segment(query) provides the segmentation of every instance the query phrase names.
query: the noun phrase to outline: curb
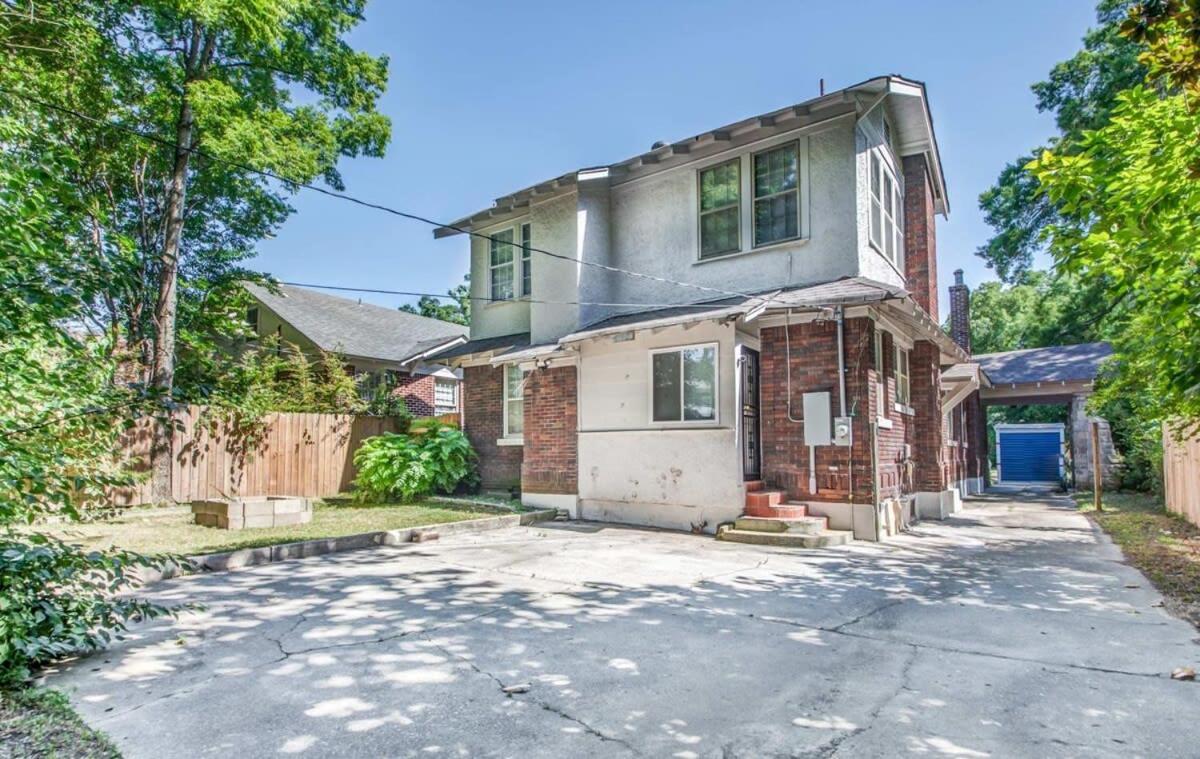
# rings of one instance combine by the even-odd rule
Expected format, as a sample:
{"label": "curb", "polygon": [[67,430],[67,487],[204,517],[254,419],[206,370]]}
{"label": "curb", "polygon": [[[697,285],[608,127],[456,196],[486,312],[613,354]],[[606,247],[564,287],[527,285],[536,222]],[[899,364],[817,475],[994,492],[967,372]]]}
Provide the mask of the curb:
{"label": "curb", "polygon": [[485,532],[521,526],[554,519],[557,511],[550,509],[430,525],[317,539],[187,557],[197,568],[194,572],[173,563],[161,570],[141,569],[138,576],[143,586],[178,577],[215,572],[222,572],[303,558],[383,546],[397,546],[412,542],[413,533],[427,530],[447,535]]}

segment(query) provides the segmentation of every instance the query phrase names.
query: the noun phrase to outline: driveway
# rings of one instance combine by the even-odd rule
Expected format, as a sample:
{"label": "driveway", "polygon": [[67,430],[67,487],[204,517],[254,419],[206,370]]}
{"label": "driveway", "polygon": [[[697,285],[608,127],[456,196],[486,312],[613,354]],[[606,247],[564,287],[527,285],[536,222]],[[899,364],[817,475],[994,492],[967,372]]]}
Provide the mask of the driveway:
{"label": "driveway", "polygon": [[87,721],[109,733],[128,757],[497,755],[502,756],[889,756],[903,753],[963,756],[1197,756],[1199,684],[1168,679],[1174,666],[1200,666],[1196,630],[1162,611],[1158,594],[1064,498],[1004,494],[972,501],[958,519],[920,525],[910,534],[883,544],[814,551],[759,548],[684,534],[580,523],[562,523],[323,557],[155,585],[158,601],[204,603],[207,610],[140,627],[131,638],[52,677],[51,685],[69,688]]}

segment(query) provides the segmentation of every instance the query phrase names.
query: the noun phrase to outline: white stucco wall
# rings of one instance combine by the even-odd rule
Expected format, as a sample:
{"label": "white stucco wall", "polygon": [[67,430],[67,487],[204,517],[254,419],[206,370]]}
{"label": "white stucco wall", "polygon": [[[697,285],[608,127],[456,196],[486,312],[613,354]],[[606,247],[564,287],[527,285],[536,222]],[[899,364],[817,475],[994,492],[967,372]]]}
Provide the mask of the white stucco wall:
{"label": "white stucco wall", "polygon": [[[577,199],[574,193],[531,206],[529,219],[532,223],[533,247],[577,258]],[[532,276],[532,298],[541,301],[576,301],[581,264],[534,252],[531,254]],[[532,342],[538,344],[554,340],[574,330],[579,321],[579,306],[571,304],[533,303],[528,305],[530,312],[529,322]]]}
{"label": "white stucco wall", "polygon": [[[744,506],[740,457],[734,425],[734,327],[707,322],[688,329],[673,327],[654,334],[642,333],[633,341],[614,342],[610,337],[589,341],[580,345],[579,448],[579,496],[583,518],[683,529],[707,521],[706,531],[712,532],[719,522],[737,518]],[[717,342],[718,348],[718,420],[715,424],[694,425],[650,423],[650,349]]]}
{"label": "white stucco wall", "polygon": [[[530,303],[518,300],[492,303],[485,300],[476,300],[472,307],[470,334],[472,339],[494,337],[526,332],[530,331]],[[489,255],[489,240],[479,237],[471,237],[471,293],[475,298],[485,299],[490,297]],[[523,217],[500,225],[477,229],[481,234],[490,235],[508,228],[514,228],[515,255],[519,256],[519,227],[527,218]],[[519,269],[517,283],[519,287]]]}

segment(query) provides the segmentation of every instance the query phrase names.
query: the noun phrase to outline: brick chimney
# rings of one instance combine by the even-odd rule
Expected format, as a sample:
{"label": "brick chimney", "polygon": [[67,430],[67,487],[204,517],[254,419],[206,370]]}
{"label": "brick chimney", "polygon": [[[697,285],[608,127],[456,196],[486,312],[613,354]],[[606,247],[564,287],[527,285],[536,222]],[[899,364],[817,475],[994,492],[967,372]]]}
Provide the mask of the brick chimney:
{"label": "brick chimney", "polygon": [[905,272],[907,287],[916,302],[932,317],[936,320],[938,316],[938,292],[936,262],[936,227],[933,189],[928,165],[923,154],[903,157],[904,188],[905,256]]}
{"label": "brick chimney", "polygon": [[963,281],[963,272],[960,268],[954,271],[954,284],[949,288],[950,300],[950,334],[953,340],[969,354],[971,353],[970,323],[970,291]]}

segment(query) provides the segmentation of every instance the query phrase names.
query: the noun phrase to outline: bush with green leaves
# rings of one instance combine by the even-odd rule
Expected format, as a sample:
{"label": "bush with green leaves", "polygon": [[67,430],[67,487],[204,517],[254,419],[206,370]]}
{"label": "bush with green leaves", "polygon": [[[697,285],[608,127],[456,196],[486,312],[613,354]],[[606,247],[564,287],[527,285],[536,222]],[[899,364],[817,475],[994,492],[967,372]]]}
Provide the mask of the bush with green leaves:
{"label": "bush with green leaves", "polygon": [[420,496],[436,493],[451,493],[461,486],[471,486],[476,480],[475,465],[477,456],[465,435],[455,427],[434,422],[427,422],[416,426],[407,434],[388,433],[365,440],[353,457],[358,473],[354,482],[356,498],[361,501],[395,501],[408,502]]}

